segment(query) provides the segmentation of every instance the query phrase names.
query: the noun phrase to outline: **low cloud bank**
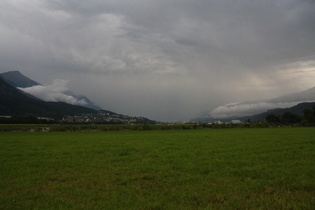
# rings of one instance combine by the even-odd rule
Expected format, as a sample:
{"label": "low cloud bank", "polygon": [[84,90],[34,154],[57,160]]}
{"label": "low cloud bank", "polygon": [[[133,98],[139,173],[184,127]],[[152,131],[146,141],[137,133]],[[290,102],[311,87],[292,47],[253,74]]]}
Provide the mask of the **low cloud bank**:
{"label": "low cloud bank", "polygon": [[217,107],[217,108],[210,112],[211,117],[216,118],[227,118],[236,116],[238,117],[249,116],[261,113],[271,109],[280,108],[288,108],[296,105],[300,103],[307,102],[305,101],[300,101],[296,102],[286,102],[282,103],[262,102],[253,103],[233,104],[229,104]]}
{"label": "low cloud bank", "polygon": [[53,84],[45,86],[40,85],[24,88],[18,88],[24,92],[32,95],[47,102],[63,102],[68,103],[74,105],[84,105],[88,103],[84,100],[85,99],[80,100],[73,96],[67,94],[64,92],[68,91],[67,85],[67,81],[59,79],[55,79],[57,80],[53,80]]}

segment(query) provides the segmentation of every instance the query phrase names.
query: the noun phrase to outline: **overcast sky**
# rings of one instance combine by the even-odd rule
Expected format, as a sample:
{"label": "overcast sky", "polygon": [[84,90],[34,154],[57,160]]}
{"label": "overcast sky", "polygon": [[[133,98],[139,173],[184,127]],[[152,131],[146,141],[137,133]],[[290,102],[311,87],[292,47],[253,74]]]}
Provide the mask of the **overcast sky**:
{"label": "overcast sky", "polygon": [[56,79],[66,80],[68,88],[75,93],[85,95],[105,109],[124,114],[147,117],[156,120],[180,120],[189,119],[204,111],[209,111],[223,104],[274,97],[287,93],[300,91],[315,86],[315,0],[153,0],[131,0],[125,1],[105,0],[0,0],[0,72],[17,70],[34,80],[50,87]]}

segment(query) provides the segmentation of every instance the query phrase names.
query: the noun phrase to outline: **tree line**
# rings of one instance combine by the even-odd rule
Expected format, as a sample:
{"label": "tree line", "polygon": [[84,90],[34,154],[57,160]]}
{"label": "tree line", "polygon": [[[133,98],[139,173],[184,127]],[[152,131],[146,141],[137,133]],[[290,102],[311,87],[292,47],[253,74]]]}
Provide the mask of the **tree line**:
{"label": "tree line", "polygon": [[266,121],[270,123],[283,124],[297,124],[310,125],[314,125],[315,123],[315,106],[314,104],[312,108],[307,108],[303,110],[303,114],[301,115],[295,114],[290,112],[286,112],[280,115],[272,114],[268,114],[265,119],[266,119]]}

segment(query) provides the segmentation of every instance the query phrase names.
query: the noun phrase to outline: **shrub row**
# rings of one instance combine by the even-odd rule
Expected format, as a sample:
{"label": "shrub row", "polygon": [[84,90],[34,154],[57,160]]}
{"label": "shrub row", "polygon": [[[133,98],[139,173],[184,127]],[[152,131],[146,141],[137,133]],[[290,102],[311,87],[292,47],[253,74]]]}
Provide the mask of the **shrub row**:
{"label": "shrub row", "polygon": [[92,131],[127,131],[154,130],[176,130],[199,129],[204,129],[208,128],[213,129],[243,128],[257,128],[280,127],[294,127],[311,126],[315,126],[312,124],[304,124],[298,123],[284,124],[265,122],[244,122],[246,123],[231,124],[233,123],[209,124],[205,123],[185,124],[159,124],[155,125],[149,124],[125,125],[127,124],[117,125],[107,125],[95,124],[91,125],[83,124],[66,124],[56,125],[36,124],[4,124],[0,125],[0,131],[5,131],[9,132],[18,131],[45,132],[49,131],[66,132]]}

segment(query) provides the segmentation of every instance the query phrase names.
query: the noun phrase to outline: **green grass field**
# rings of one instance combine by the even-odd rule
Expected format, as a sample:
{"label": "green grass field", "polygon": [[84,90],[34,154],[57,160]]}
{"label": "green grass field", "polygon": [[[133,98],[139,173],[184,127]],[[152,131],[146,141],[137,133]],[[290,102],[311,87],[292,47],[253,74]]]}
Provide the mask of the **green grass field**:
{"label": "green grass field", "polygon": [[315,128],[264,128],[260,129],[216,129],[140,131],[96,132],[0,132],[0,209],[176,209],[315,209]]}

